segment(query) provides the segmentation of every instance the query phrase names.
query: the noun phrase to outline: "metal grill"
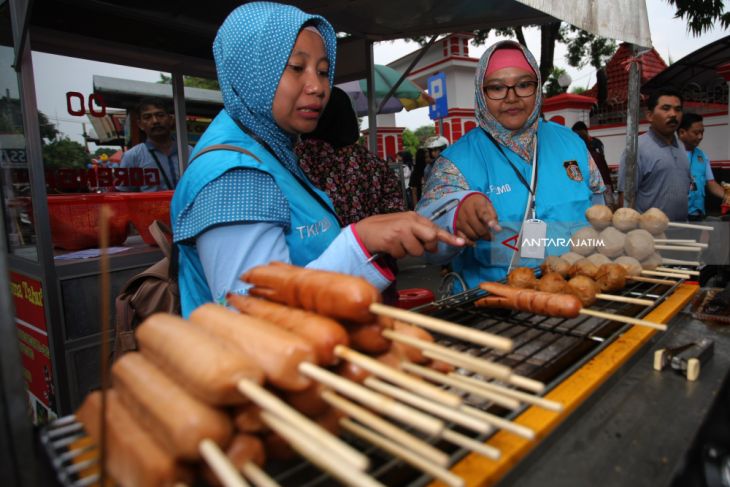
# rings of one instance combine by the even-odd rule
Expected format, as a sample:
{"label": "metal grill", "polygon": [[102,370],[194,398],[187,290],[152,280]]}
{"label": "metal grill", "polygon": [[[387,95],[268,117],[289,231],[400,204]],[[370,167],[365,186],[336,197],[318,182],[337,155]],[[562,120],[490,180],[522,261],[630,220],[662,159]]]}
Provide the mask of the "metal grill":
{"label": "metal grill", "polygon": [[[474,289],[421,307],[415,310],[424,314],[510,338],[515,342],[511,352],[499,352],[438,334],[433,334],[439,344],[511,367],[515,373],[543,382],[550,390],[617,338],[630,325],[582,315],[573,319],[553,318],[521,312],[516,312],[474,307],[474,301],[488,293],[478,289]],[[63,486],[83,487],[99,480],[97,476],[80,478],[78,473],[96,460],[85,460],[80,466],[72,460],[85,451],[68,452],[68,446],[84,435],[81,427],[71,416],[54,421],[42,431],[41,438]],[[345,440],[370,457],[371,465],[370,474],[385,485],[408,485],[415,487],[426,485],[432,480],[418,471],[367,443],[352,436],[344,435]],[[619,295],[654,300],[655,304],[649,307],[639,305],[599,300],[590,308],[632,317],[643,317],[667,298],[682,281],[674,285],[638,283],[629,283]],[[339,484],[305,461],[280,462],[268,461],[266,470],[283,486],[319,487]],[[459,393],[469,405],[509,419],[517,416],[529,406],[510,411],[467,393]],[[470,452],[443,441],[431,439],[431,443],[451,456],[452,464]],[[480,435],[453,424],[447,424],[449,428],[481,441],[486,441],[490,435]],[[461,369],[456,369],[463,375],[487,380],[491,380]],[[423,438],[417,431],[407,428],[410,432]]]}

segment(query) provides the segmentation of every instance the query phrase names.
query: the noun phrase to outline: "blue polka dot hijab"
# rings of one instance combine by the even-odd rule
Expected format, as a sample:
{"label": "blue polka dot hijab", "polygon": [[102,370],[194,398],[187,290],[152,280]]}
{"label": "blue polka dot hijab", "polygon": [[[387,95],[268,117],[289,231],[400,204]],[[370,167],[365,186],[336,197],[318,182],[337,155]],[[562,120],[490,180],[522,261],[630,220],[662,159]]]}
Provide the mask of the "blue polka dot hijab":
{"label": "blue polka dot hijab", "polygon": [[332,86],[334,79],[336,48],[336,36],[333,28],[323,17],[306,13],[295,7],[271,2],[252,2],[243,5],[232,11],[218,30],[213,46],[213,52],[220,86],[226,111],[235,120],[241,123],[270,146],[279,160],[290,170],[299,173],[296,156],[293,151],[294,137],[280,128],[273,118],[272,109],[275,92],[299,33],[304,27],[313,26],[322,35],[329,63],[329,81]]}
{"label": "blue polka dot hijab", "polygon": [[[502,41],[495,44],[485,51],[480,60],[475,77],[475,115],[480,127],[496,139],[501,144],[509,148],[527,162],[532,161],[532,155],[542,102],[541,80],[539,66],[531,53],[519,43],[512,41]],[[501,48],[515,48],[520,49],[536,75],[538,84],[534,109],[523,126],[516,130],[510,130],[502,126],[488,110],[486,98],[483,89],[483,83],[492,53]]]}

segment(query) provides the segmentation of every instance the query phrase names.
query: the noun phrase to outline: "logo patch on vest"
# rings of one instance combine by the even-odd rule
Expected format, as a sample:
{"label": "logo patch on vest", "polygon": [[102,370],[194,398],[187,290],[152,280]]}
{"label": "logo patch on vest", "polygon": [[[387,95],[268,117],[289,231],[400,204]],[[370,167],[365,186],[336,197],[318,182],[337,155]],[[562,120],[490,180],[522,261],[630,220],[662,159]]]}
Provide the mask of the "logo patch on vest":
{"label": "logo patch on vest", "polygon": [[700,163],[704,163],[704,158],[700,155],[699,154],[697,158],[699,162]]}
{"label": "logo patch on vest", "polygon": [[581,171],[576,160],[571,160],[569,161],[564,161],[563,165],[566,170],[567,176],[572,180],[579,182],[583,181],[583,176]]}

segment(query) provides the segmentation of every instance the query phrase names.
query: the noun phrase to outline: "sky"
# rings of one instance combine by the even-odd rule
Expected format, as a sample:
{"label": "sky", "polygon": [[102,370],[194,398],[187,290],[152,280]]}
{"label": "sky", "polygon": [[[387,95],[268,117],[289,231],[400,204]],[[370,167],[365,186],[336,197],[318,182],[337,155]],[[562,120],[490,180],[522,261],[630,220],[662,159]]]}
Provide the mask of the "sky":
{"label": "sky", "polygon": [[[87,95],[93,92],[92,78],[94,74],[152,82],[160,80],[160,72],[103,63],[76,59],[35,52],[33,58],[38,106],[62,132],[77,141],[82,141],[83,123],[90,130],[87,117],[74,117],[67,112],[66,93],[72,90]],[[723,30],[718,27],[698,37],[688,34],[684,20],[673,18],[674,9],[664,0],[646,0],[652,40],[655,49],[667,61],[676,61],[701,47],[730,34],[730,30]],[[375,44],[374,51],[376,64],[386,64],[419,48],[417,43],[400,40]],[[565,60],[566,47],[558,43],[556,47],[555,65],[567,70],[573,80],[572,86],[590,87],[595,81],[595,70],[591,67],[578,70],[568,66]],[[396,115],[396,125],[413,129],[433,123],[428,117],[428,108],[421,108],[410,112],[402,111]],[[526,29],[526,38],[528,46],[538,60],[540,55],[539,31],[535,29]],[[491,36],[485,46],[477,47],[470,45],[470,56],[479,57],[498,37]],[[726,8],[730,9],[730,0],[725,0]],[[366,119],[363,127],[367,126]]]}

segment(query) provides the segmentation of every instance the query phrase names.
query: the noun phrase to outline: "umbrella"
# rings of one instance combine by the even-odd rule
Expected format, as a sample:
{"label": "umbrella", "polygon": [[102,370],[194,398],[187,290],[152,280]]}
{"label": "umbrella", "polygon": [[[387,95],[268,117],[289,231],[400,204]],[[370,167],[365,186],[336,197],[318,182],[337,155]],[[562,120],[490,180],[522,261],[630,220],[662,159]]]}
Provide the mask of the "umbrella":
{"label": "umbrella", "polygon": [[[383,114],[400,112],[404,107],[408,111],[418,108],[428,106],[435,101],[419,87],[409,80],[405,79],[398,87],[379,113]],[[367,80],[361,80],[344,83],[337,86],[346,92],[353,102],[357,115],[362,116],[367,115],[368,109]],[[385,65],[375,65],[375,85],[376,105],[379,105],[383,97],[387,95],[391,88],[401,77],[400,73]]]}

